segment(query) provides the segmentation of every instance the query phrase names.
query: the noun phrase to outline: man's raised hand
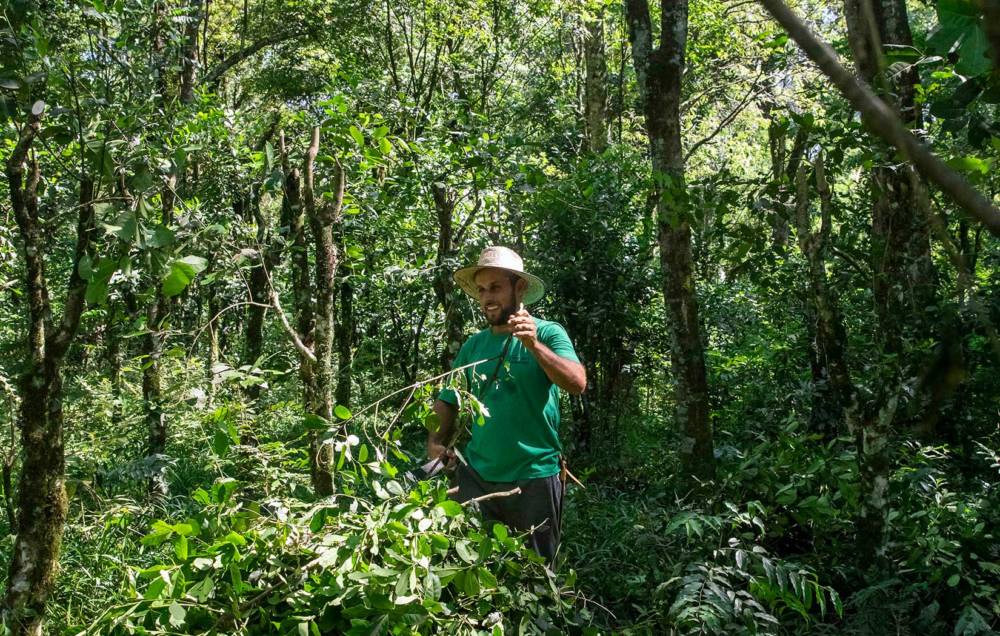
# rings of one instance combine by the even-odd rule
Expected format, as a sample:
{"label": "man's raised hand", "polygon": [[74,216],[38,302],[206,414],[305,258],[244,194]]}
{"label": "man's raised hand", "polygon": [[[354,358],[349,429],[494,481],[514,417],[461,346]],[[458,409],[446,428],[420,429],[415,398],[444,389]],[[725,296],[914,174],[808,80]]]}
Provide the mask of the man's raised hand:
{"label": "man's raised hand", "polygon": [[522,304],[520,311],[518,311],[509,318],[508,323],[512,328],[512,334],[519,339],[522,344],[528,349],[533,351],[538,344],[537,335],[537,325],[534,318],[524,309]]}

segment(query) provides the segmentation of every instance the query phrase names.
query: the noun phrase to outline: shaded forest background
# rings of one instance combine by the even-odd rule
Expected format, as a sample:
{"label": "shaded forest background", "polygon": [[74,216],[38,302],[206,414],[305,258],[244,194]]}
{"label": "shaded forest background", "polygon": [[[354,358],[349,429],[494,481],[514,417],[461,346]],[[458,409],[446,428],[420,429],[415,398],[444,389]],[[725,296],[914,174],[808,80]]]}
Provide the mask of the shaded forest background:
{"label": "shaded forest background", "polygon": [[[0,15],[0,390],[3,624],[12,634],[804,633],[978,635],[1000,631],[1000,384],[998,204],[1000,134],[1000,2],[993,0],[793,2],[791,8],[849,69],[835,88],[808,42],[774,0],[549,1],[327,0],[7,0]],[[588,372],[589,388],[580,398],[563,397],[563,441],[573,470],[587,487],[568,491],[560,559],[554,575],[502,527],[486,533],[472,510],[446,500],[447,481],[412,478],[435,420],[430,406],[463,339],[482,326],[480,312],[449,277],[491,243],[512,246],[549,285],[535,312],[566,327]],[[465,393],[466,426],[482,425],[479,403]],[[877,99],[840,90],[855,79],[871,87]]]}

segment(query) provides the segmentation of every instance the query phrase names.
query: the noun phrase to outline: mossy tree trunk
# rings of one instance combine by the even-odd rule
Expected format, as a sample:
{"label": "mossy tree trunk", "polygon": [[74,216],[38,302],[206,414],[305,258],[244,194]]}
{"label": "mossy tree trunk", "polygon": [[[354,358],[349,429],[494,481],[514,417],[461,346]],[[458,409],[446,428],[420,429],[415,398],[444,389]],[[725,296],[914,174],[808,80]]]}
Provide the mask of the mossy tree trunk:
{"label": "mossy tree trunk", "polygon": [[634,64],[643,105],[656,193],[660,254],[663,273],[663,291],[668,315],[671,343],[671,367],[676,408],[675,417],[682,439],[680,455],[684,477],[691,485],[712,479],[715,473],[713,436],[708,407],[708,391],[691,246],[691,216],[686,192],[680,114],[681,85],[685,62],[688,10],[687,0],[660,0],[660,46],[654,49],[649,10],[646,0],[627,0],[626,9]]}
{"label": "mossy tree trunk", "polygon": [[84,256],[91,257],[95,228],[94,201],[95,183],[85,176],[80,179],[76,242],[62,314],[58,322],[53,320],[44,256],[47,246],[46,232],[39,218],[37,191],[40,178],[39,165],[28,155],[40,128],[42,107],[36,105],[29,120],[22,129],[18,141],[5,166],[15,219],[18,227],[25,266],[25,293],[29,326],[26,347],[29,357],[20,383],[21,401],[20,410],[22,467],[18,486],[17,535],[12,549],[3,608],[3,621],[13,634],[41,635],[46,603],[54,584],[68,504],[65,489],[64,422],[61,365],[75,337],[85,303],[86,281],[79,275],[79,265]]}
{"label": "mossy tree trunk", "polygon": [[[864,564],[882,564],[886,540],[888,480],[890,469],[891,435],[905,378],[914,373],[917,362],[905,346],[905,342],[922,339],[930,334],[931,326],[926,320],[926,307],[934,304],[935,271],[930,256],[929,230],[926,219],[919,211],[927,206],[928,191],[911,163],[895,161],[895,150],[877,143],[878,154],[870,173],[873,196],[871,241],[872,245],[873,289],[880,357],[870,397],[866,402],[856,432],[861,486],[861,504],[858,522],[859,557]],[[886,73],[883,46],[911,47],[913,43],[904,0],[844,0],[849,40],[858,74],[895,109],[908,128],[917,129],[923,124],[915,99],[918,78],[916,68],[911,66],[898,72]]]}
{"label": "mossy tree trunk", "polygon": [[[318,202],[314,188],[314,162],[319,150],[320,130],[315,126],[304,164],[303,198],[305,214],[311,231],[315,253],[315,296],[312,350],[314,354],[311,401],[309,411],[333,424],[333,397],[334,375],[332,369],[332,357],[334,345],[334,313],[337,288],[335,280],[339,253],[335,241],[335,225],[340,222],[345,184],[345,173],[338,161],[335,167],[332,188],[333,200]],[[326,496],[333,493],[331,466],[332,453],[330,444],[326,443],[317,431],[310,431],[310,466],[313,489],[318,496]]]}
{"label": "mossy tree trunk", "polygon": [[813,324],[813,348],[817,367],[814,374],[813,395],[810,419],[811,428],[826,439],[831,439],[846,430],[847,417],[853,419],[855,394],[849,371],[846,354],[847,339],[836,293],[828,283],[826,271],[826,253],[832,229],[832,197],[826,178],[823,157],[820,153],[813,164],[817,192],[820,198],[820,228],[813,230],[813,216],[810,212],[809,193],[805,165],[799,164],[795,177],[796,203],[795,221],[798,243],[807,264],[810,314]]}
{"label": "mossy tree trunk", "polygon": [[438,302],[444,312],[445,326],[445,343],[440,356],[440,363],[442,370],[448,371],[462,344],[464,333],[464,318],[456,294],[455,285],[451,275],[453,268],[452,260],[455,255],[458,241],[461,237],[462,229],[457,236],[454,230],[454,215],[457,203],[457,196],[453,189],[442,183],[432,183],[431,189],[438,221],[438,240],[436,262],[436,274],[433,281],[433,288]]}

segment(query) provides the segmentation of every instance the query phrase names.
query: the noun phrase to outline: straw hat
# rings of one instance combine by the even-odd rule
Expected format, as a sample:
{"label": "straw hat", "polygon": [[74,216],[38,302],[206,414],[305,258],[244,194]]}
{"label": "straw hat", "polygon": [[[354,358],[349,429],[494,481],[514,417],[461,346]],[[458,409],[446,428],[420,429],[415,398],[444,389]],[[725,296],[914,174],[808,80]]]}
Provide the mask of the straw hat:
{"label": "straw hat", "polygon": [[500,246],[490,246],[483,250],[479,258],[477,265],[463,268],[456,271],[453,275],[455,282],[469,295],[478,301],[479,295],[475,277],[479,271],[486,268],[498,268],[509,272],[527,281],[527,285],[522,302],[526,305],[536,302],[544,296],[544,282],[538,277],[524,271],[522,259],[517,253],[508,248]]}

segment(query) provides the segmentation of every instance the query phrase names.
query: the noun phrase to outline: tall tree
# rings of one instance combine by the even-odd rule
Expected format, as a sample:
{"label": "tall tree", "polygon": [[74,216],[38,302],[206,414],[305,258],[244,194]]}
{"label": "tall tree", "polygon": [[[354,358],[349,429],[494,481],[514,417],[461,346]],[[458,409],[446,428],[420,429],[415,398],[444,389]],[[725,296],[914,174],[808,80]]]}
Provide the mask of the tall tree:
{"label": "tall tree", "polygon": [[691,246],[691,217],[686,191],[680,113],[681,92],[687,37],[688,5],[686,0],[660,0],[660,45],[653,49],[653,34],[647,0],[627,0],[626,9],[633,60],[644,111],[646,128],[649,140],[658,222],[660,255],[663,274],[663,291],[669,319],[672,371],[676,409],[675,416],[682,435],[680,455],[685,478],[712,479],[715,471],[713,436],[708,407],[708,391]]}
{"label": "tall tree", "polygon": [[438,224],[438,242],[436,260],[436,273],[433,284],[435,295],[444,313],[445,323],[445,344],[441,351],[440,363],[442,370],[450,370],[452,362],[462,344],[464,333],[464,318],[455,295],[455,285],[450,273],[452,261],[456,253],[456,248],[467,225],[463,225],[456,235],[453,224],[453,220],[457,202],[457,196],[454,190],[443,183],[435,182],[431,187]]}
{"label": "tall tree", "polygon": [[25,297],[27,301],[29,329],[26,346],[29,355],[27,368],[21,380],[21,405],[20,409],[22,464],[18,490],[18,532],[13,547],[3,605],[4,623],[15,634],[41,635],[46,602],[54,584],[68,504],[65,489],[65,464],[62,371],[63,360],[76,335],[85,302],[87,283],[80,275],[80,264],[83,259],[91,260],[95,225],[94,199],[95,182],[85,175],[80,177],[76,240],[61,318],[54,323],[44,256],[48,251],[46,234],[39,216],[38,193],[40,171],[37,159],[29,156],[39,131],[44,104],[37,102],[21,131],[17,143],[5,166],[15,220],[19,231],[25,267]]}
{"label": "tall tree", "polygon": [[[889,438],[898,408],[898,386],[913,372],[907,367],[913,357],[903,348],[906,340],[925,336],[929,330],[924,309],[934,302],[934,269],[930,257],[929,229],[926,218],[917,211],[927,208],[928,192],[912,164],[895,162],[893,150],[879,143],[879,154],[869,174],[874,200],[872,211],[872,247],[873,285],[881,358],[872,398],[857,432],[862,496],[858,536],[861,557],[868,563],[879,563],[884,549],[888,509],[887,487],[891,460]],[[905,0],[845,0],[845,14],[849,39],[857,72],[896,112],[907,128],[918,129],[922,124],[921,112],[914,101],[919,81],[915,65],[897,72],[886,73],[882,46],[911,47],[913,43]]]}
{"label": "tall tree", "polygon": [[847,337],[836,293],[827,280],[826,259],[832,228],[832,196],[826,177],[823,156],[821,152],[813,163],[817,192],[820,198],[820,228],[813,230],[813,216],[810,212],[809,192],[805,165],[799,163],[795,175],[796,205],[795,219],[798,244],[807,263],[810,312],[813,322],[813,345],[818,371],[814,378],[812,411],[810,416],[811,428],[829,439],[846,429],[845,417],[853,418],[854,404],[854,390],[849,371],[846,354]]}

